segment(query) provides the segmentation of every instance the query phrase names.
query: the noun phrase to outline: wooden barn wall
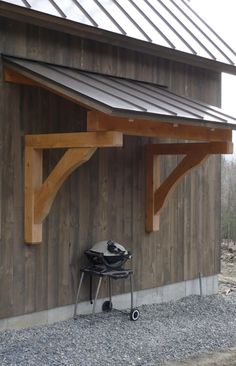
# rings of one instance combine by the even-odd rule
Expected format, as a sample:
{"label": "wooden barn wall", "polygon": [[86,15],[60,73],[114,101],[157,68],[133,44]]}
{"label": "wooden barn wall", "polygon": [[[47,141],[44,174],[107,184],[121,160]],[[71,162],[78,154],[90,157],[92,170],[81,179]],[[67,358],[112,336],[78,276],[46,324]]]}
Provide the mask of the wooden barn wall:
{"label": "wooden barn wall", "polygon": [[[71,175],[59,192],[50,213],[43,226],[43,244],[33,246],[25,246],[23,236],[23,160],[24,134],[36,133],[81,131],[85,129],[85,112],[78,106],[42,89],[5,83],[3,79],[1,63],[0,68],[0,312],[0,318],[37,311],[73,303],[79,268],[85,262],[83,251],[99,240],[112,238],[128,247],[133,253],[133,266],[135,270],[135,290],[153,287],[194,278],[200,270],[205,276],[219,273],[220,207],[220,157],[212,157],[200,168],[187,175],[175,191],[161,216],[160,232],[145,234],[145,214],[144,210],[145,182],[144,146],[150,139],[135,137],[124,137],[124,148],[107,148],[98,150],[89,161]],[[189,95],[218,106],[220,102],[220,75],[196,68],[85,40],[32,26],[22,24],[2,18],[0,22],[0,52],[6,54],[92,70],[116,75],[161,83],[182,94]],[[60,151],[45,151],[44,160],[45,175],[50,171],[61,155]],[[163,178],[174,167],[179,157],[165,157],[162,162],[162,174]],[[128,284],[120,280],[115,287],[117,293],[129,291]],[[83,300],[88,295],[84,287]]]}

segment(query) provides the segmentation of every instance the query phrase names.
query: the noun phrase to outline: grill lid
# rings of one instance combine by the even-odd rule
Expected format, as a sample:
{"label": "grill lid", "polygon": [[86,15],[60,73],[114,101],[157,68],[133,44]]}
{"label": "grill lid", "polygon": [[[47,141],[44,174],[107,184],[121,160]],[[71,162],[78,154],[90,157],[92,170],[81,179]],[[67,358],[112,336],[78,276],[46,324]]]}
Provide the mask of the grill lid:
{"label": "grill lid", "polygon": [[105,256],[116,256],[127,255],[128,253],[128,251],[120,244],[111,240],[107,240],[109,241],[100,241],[94,244],[94,245],[90,250],[90,252],[94,252],[103,254]]}
{"label": "grill lid", "polygon": [[96,266],[101,265],[113,269],[122,268],[126,261],[132,257],[131,253],[128,251],[120,244],[111,240],[106,241],[102,241],[95,243],[91,249],[85,251],[85,254],[93,265]]}

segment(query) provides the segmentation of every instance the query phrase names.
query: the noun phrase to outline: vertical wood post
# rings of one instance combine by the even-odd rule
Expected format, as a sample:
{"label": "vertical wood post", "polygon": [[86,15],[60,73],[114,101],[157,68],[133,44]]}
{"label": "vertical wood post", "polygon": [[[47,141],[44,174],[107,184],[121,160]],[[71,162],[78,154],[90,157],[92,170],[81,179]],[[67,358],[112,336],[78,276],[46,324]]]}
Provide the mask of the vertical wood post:
{"label": "vertical wood post", "polygon": [[42,183],[42,150],[37,150],[31,147],[26,146],[25,149],[25,209],[24,213],[25,223],[25,243],[40,243],[42,240],[42,223],[34,223],[35,197],[35,192],[41,187]]}
{"label": "vertical wood post", "polygon": [[159,231],[159,224],[160,218],[159,214],[154,214],[154,194],[157,189],[160,185],[160,157],[153,154],[147,149],[146,152],[146,215],[145,219],[146,219],[145,227],[147,232]]}

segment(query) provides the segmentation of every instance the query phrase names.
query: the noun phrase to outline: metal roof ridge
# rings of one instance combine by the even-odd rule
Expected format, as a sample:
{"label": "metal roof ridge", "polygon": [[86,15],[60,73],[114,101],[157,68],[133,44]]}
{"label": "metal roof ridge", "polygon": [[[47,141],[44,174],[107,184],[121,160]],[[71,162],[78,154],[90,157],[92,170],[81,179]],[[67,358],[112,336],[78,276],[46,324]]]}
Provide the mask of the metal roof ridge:
{"label": "metal roof ridge", "polygon": [[[209,57],[204,56],[200,54],[196,55],[191,52],[187,52],[183,50],[173,48],[156,43],[152,43],[142,39],[136,38],[109,30],[100,28],[93,23],[87,24],[77,22],[70,19],[45,13],[44,12],[35,10],[26,6],[19,6],[3,0],[0,0],[0,5],[1,15],[11,18],[30,23],[41,27],[45,27],[53,29],[56,31],[62,32],[101,42],[101,38],[106,43],[110,44],[117,47],[120,41],[122,41],[122,47],[146,54],[149,54],[154,56],[189,64],[194,66],[212,70],[234,74],[236,74],[236,61],[231,63],[227,61],[221,52],[222,57],[215,60]],[[78,0],[70,0],[75,4]],[[111,0],[114,2],[118,0]]]}

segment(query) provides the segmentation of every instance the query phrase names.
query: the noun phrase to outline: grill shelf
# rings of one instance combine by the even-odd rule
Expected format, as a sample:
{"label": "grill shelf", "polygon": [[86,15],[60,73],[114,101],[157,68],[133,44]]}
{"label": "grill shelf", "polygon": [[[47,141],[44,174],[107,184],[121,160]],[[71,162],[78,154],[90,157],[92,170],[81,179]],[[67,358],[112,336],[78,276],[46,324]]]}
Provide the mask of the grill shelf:
{"label": "grill shelf", "polygon": [[[138,320],[140,314],[138,310],[133,307],[133,270],[129,269],[118,269],[114,270],[108,269],[104,267],[98,266],[91,266],[87,267],[80,268],[81,275],[76,297],[76,300],[74,310],[74,319],[77,320],[77,309],[79,298],[80,291],[84,276],[86,274],[90,276],[90,301],[93,306],[92,312],[92,316],[94,316],[96,307],[97,300],[102,280],[104,277],[108,277],[108,291],[109,301],[105,301],[102,306],[102,311],[111,311],[113,307],[112,302],[112,280],[125,279],[130,278],[131,307],[130,314],[130,320],[134,321]],[[99,279],[95,294],[94,300],[92,300],[92,277],[99,277]]]}

